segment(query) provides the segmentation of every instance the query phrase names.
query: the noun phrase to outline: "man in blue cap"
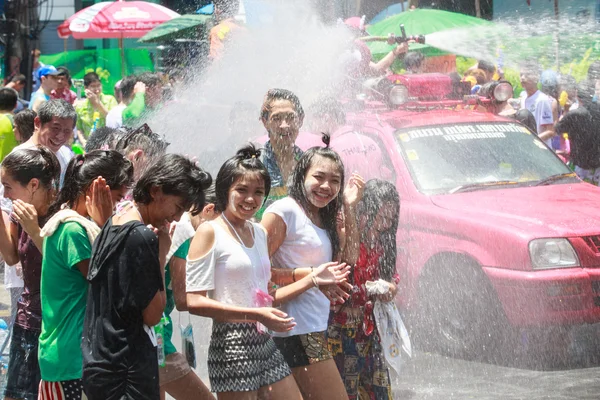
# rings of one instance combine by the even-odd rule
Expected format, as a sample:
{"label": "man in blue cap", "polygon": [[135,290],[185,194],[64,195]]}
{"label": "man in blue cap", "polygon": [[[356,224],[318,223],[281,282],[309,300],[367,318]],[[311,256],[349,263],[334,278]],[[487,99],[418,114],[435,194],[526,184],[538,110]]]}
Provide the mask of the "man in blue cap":
{"label": "man in blue cap", "polygon": [[29,108],[37,112],[42,104],[50,99],[51,92],[58,88],[60,79],[66,79],[62,76],[59,76],[60,72],[53,66],[49,65],[43,65],[38,72],[38,77],[41,83],[40,88],[36,91],[32,93],[31,99],[29,104]]}

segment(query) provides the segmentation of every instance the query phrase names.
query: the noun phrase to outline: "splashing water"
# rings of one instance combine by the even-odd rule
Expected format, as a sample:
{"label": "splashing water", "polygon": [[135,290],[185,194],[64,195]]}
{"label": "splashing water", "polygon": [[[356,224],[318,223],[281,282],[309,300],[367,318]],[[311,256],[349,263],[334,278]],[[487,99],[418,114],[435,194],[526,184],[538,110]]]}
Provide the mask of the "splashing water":
{"label": "splashing water", "polygon": [[[187,86],[177,94],[177,101],[167,105],[150,123],[153,129],[166,135],[171,144],[170,151],[199,156],[201,165],[211,171],[216,171],[223,161],[234,154],[236,148],[248,140],[266,133],[259,120],[259,113],[263,98],[268,89],[278,87],[289,89],[298,95],[305,109],[341,78],[337,60],[352,38],[343,26],[325,26],[317,21],[316,15],[307,3],[300,1],[277,9],[277,14],[273,22],[237,35],[235,40],[229,43],[227,50],[222,59],[216,62],[201,75],[195,76]],[[255,110],[243,133],[231,132],[229,117],[232,106],[238,102],[247,102]],[[225,144],[229,147],[227,154],[216,154]]]}
{"label": "splashing water", "polygon": [[450,53],[485,60],[506,66],[515,67],[525,61],[541,61],[546,64],[555,64],[558,50],[558,58],[561,63],[570,62],[575,59],[582,59],[588,49],[593,49],[597,57],[600,52],[600,37],[597,23],[590,20],[581,21],[578,17],[568,16],[561,17],[558,21],[552,16],[543,16],[535,20],[528,18],[513,18],[496,21],[493,25],[448,30],[425,35],[427,44]]}

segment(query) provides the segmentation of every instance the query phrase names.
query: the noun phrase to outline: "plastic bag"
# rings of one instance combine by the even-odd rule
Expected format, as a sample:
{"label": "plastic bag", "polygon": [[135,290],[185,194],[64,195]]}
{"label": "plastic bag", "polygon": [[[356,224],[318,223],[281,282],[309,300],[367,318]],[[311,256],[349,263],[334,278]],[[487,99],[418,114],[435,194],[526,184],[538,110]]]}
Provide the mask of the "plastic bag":
{"label": "plastic bag", "polygon": [[[373,312],[378,330],[385,358],[389,366],[395,370],[398,375],[400,372],[402,361],[401,354],[403,350],[409,357],[412,357],[412,348],[408,332],[403,322],[399,312],[394,302],[382,302],[378,300],[374,303]],[[369,295],[381,295],[389,292],[389,283],[383,280],[379,280],[374,282],[365,282]]]}
{"label": "plastic bag", "polygon": [[[255,291],[255,304],[257,308],[266,307],[271,307],[274,300],[272,296],[262,290],[258,288]],[[256,321],[257,331],[262,334],[266,333],[270,333],[268,328],[261,323]]]}
{"label": "plastic bag", "polygon": [[196,356],[192,324],[189,320],[187,326],[184,327],[180,325],[180,329],[182,342],[182,353],[187,361],[191,368],[196,368]]}

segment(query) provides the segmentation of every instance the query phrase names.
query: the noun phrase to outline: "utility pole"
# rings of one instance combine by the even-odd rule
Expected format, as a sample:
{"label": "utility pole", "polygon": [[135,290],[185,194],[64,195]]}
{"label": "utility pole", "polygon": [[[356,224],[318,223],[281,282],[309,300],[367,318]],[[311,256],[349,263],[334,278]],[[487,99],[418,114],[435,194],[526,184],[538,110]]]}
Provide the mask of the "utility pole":
{"label": "utility pole", "polygon": [[554,0],[554,9],[556,24],[555,35],[555,39],[556,65],[557,71],[559,70],[560,66],[560,37],[559,30],[560,26],[559,15],[559,0]]}

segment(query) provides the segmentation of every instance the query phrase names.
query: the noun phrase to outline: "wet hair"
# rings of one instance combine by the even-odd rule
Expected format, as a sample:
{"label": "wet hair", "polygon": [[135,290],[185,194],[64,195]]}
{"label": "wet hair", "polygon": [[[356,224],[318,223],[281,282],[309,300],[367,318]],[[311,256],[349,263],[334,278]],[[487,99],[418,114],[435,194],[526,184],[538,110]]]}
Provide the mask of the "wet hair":
{"label": "wet hair", "polygon": [[533,115],[529,110],[525,109],[520,109],[514,114],[514,118],[519,122],[524,125],[530,130],[535,133],[537,132],[537,125],[535,119]]}
{"label": "wet hair", "polygon": [[264,121],[268,120],[272,109],[272,103],[278,100],[286,100],[291,102],[296,111],[300,120],[304,118],[305,113],[303,108],[298,97],[292,92],[286,89],[281,89],[275,88],[270,90],[266,93],[261,110],[260,119]]}
{"label": "wet hair", "polygon": [[112,190],[131,185],[133,175],[133,166],[130,161],[118,152],[113,150],[96,150],[84,155],[76,155],[68,164],[64,179],[64,184],[55,201],[51,206],[49,212],[49,216],[59,211],[63,205],[73,207],[82,194],[83,195],[96,178],[102,176],[106,181],[106,183]]}
{"label": "wet hair", "polygon": [[160,188],[165,195],[170,195],[178,197],[182,199],[184,203],[183,205],[186,210],[191,210],[191,215],[196,215],[201,212],[205,204],[205,192],[210,186],[213,178],[193,161],[183,156],[176,154],[165,154],[142,175],[136,184],[133,191],[133,197],[135,201],[141,204],[148,204],[152,203],[151,189],[154,187]]}
{"label": "wet hair", "polygon": [[204,191],[205,199],[205,204],[216,204],[216,195],[215,184],[214,182]]}
{"label": "wet hair", "polygon": [[0,88],[0,110],[5,111],[12,111],[16,107],[18,98],[18,93],[15,89],[7,87],[2,87],[4,88]]}
{"label": "wet hair", "polygon": [[366,226],[361,228],[361,244],[366,242],[366,235],[373,225],[378,214],[384,205],[391,203],[393,208],[392,222],[390,228],[380,233],[380,235],[376,240],[384,251],[378,262],[379,272],[382,279],[391,282],[395,273],[396,267],[396,236],[399,222],[400,200],[396,187],[390,182],[378,179],[371,179],[366,183],[363,196],[356,209],[356,215],[361,217],[366,218]]}
{"label": "wet hair", "polygon": [[484,60],[480,60],[479,59],[477,68],[490,73],[494,73],[496,72],[496,68],[494,64],[491,62]]}
{"label": "wet hair", "polygon": [[24,142],[30,139],[33,134],[35,128],[34,121],[37,114],[34,110],[25,108],[14,115],[14,122],[18,127],[19,132],[21,137],[21,141]]}
{"label": "wet hair", "polygon": [[331,117],[339,124],[345,124],[346,120],[346,114],[343,107],[342,103],[336,99],[332,97],[323,97],[312,104],[309,108],[309,112],[310,116],[318,118],[327,115]]}
{"label": "wet hair", "polygon": [[140,82],[144,83],[147,87],[156,86],[162,86],[162,81],[159,75],[155,73],[146,72],[137,76],[137,81],[135,82]]}
{"label": "wet hair", "polygon": [[121,93],[122,98],[124,99],[128,99],[132,96],[135,84],[138,82],[137,77],[133,75],[126,77],[122,79],[119,89]]}
{"label": "wet hair", "polygon": [[309,202],[306,195],[304,183],[308,172],[316,158],[325,158],[333,162],[337,165],[341,177],[340,184],[340,190],[336,198],[331,201],[326,207],[319,209],[319,215],[331,241],[334,258],[340,252],[340,242],[336,224],[336,219],[342,205],[344,182],[344,167],[343,162],[338,153],[329,148],[330,136],[327,134],[323,134],[323,141],[326,147],[313,147],[304,152],[298,161],[294,170],[290,178],[289,196],[298,202],[305,211],[309,208]]}
{"label": "wet hair", "polygon": [[57,68],[58,74],[58,76],[64,76],[68,79],[66,80],[70,80],[71,77],[70,72],[66,67],[62,66],[61,66]]}
{"label": "wet hair", "polygon": [[111,149],[116,138],[121,132],[117,129],[104,126],[92,132],[86,143],[85,148],[85,153],[90,152],[94,150],[107,149]]}
{"label": "wet hair", "polygon": [[46,147],[40,145],[33,148],[19,149],[12,152],[3,159],[2,166],[10,175],[16,181],[24,187],[33,179],[38,179],[41,185],[46,189],[51,189],[58,190],[61,170],[60,164],[54,153]]}
{"label": "wet hair", "polygon": [[14,76],[13,76],[10,82],[15,83],[21,83],[25,84],[27,81],[26,76],[22,74],[18,74]]}
{"label": "wet hair", "polygon": [[260,159],[261,152],[253,144],[249,143],[237,151],[235,155],[226,161],[221,167],[217,175],[215,183],[215,210],[218,212],[224,212],[228,205],[229,199],[229,191],[233,184],[241,177],[248,173],[258,174],[263,180],[265,188],[265,201],[269,194],[271,186],[271,178],[266,168]]}
{"label": "wet hair", "polygon": [[90,86],[92,84],[96,82],[100,82],[100,79],[97,73],[93,72],[88,72],[90,73],[85,74],[83,78],[84,86],[86,88]]}
{"label": "wet hair", "polygon": [[404,64],[407,70],[410,70],[415,69],[420,67],[425,58],[423,54],[419,52],[413,51],[407,53],[404,58]]}
{"label": "wet hair", "polygon": [[135,129],[125,127],[120,129],[120,134],[114,140],[114,148],[126,156],[131,152],[137,150],[142,150],[147,159],[142,171],[136,171],[136,176],[141,176],[149,166],[150,166],[159,158],[165,154],[169,143],[165,141],[162,137],[152,131],[147,124],[145,124]]}
{"label": "wet hair", "polygon": [[73,106],[69,103],[63,99],[52,99],[43,103],[38,110],[38,116],[40,119],[41,126],[51,121],[55,117],[62,119],[73,119],[73,127],[75,127],[76,122],[77,118],[77,114]]}

